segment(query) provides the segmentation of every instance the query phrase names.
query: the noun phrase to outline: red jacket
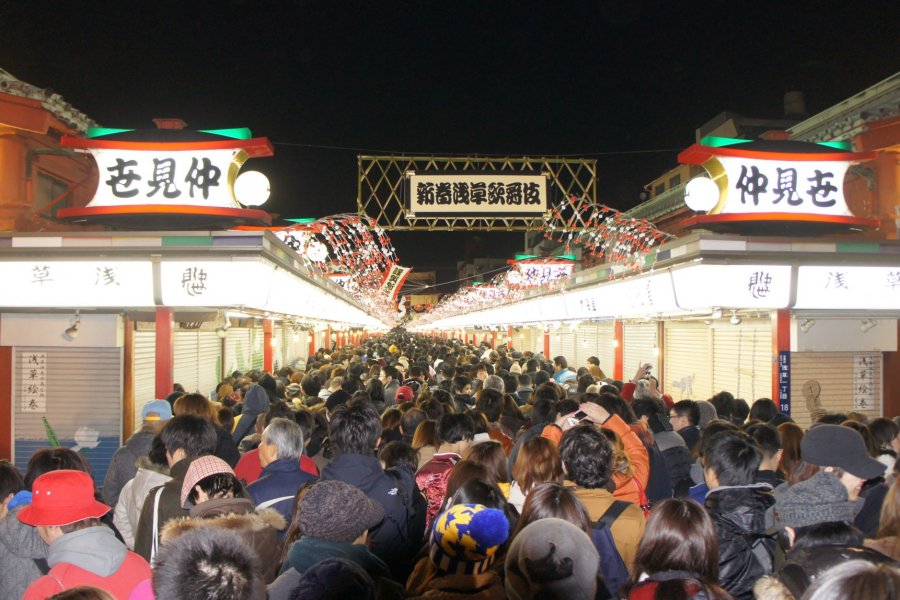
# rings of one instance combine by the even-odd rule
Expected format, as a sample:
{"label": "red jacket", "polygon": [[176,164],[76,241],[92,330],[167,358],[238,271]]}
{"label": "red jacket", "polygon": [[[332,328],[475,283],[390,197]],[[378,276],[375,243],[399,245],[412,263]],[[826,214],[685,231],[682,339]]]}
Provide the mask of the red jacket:
{"label": "red jacket", "polygon": [[[263,468],[260,462],[258,448],[246,452],[240,459],[234,469],[236,477],[243,480],[248,484],[252,483],[260,478]],[[319,473],[318,468],[313,460],[308,456],[304,454],[300,460],[300,469],[314,476],[318,477]]]}
{"label": "red jacket", "polygon": [[138,584],[151,577],[151,570],[147,562],[134,552],[128,551],[127,556],[116,572],[107,577],[102,577],[69,563],[59,563],[53,566],[47,575],[41,577],[30,585],[23,596],[23,600],[44,600],[62,591],[81,586],[92,586],[105,590],[118,600],[128,600],[131,593]]}
{"label": "red jacket", "polygon": [[447,485],[452,469],[461,459],[460,455],[452,452],[434,454],[431,459],[420,467],[415,476],[417,486],[424,496],[427,502],[426,525],[426,531],[428,531],[432,522],[439,513],[447,489]]}

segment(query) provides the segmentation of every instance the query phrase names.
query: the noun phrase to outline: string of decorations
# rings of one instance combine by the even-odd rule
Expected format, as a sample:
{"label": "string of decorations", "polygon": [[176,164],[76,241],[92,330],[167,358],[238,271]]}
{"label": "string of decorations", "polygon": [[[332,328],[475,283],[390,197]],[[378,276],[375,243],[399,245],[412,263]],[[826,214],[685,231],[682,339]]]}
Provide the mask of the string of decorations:
{"label": "string of decorations", "polygon": [[569,196],[552,208],[550,218],[545,221],[544,235],[547,239],[563,244],[567,253],[574,247],[581,247],[582,253],[597,257],[614,266],[641,271],[647,256],[654,247],[673,236],[661,231],[645,219],[636,219],[607,206],[592,203],[583,198]]}

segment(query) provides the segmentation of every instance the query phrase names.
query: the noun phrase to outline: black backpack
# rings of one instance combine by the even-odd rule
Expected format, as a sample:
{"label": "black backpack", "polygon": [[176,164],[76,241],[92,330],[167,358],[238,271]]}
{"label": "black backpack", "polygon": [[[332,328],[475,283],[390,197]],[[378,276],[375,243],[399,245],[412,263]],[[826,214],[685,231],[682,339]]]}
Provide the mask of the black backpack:
{"label": "black backpack", "polygon": [[615,544],[611,531],[611,526],[615,521],[631,503],[615,500],[598,521],[593,524],[592,535],[592,541],[600,556],[600,570],[607,590],[615,597],[622,586],[628,581],[630,576],[623,560]]}

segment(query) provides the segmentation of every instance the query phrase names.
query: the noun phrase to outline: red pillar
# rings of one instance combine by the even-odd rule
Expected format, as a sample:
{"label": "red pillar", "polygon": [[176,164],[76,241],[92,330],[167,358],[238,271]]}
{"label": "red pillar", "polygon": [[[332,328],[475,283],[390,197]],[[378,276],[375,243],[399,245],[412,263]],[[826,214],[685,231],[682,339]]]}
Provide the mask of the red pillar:
{"label": "red pillar", "polygon": [[507,347],[510,352],[513,348],[513,340],[512,342],[513,334],[513,328],[512,326],[508,326],[507,331]]}
{"label": "red pillar", "polygon": [[271,373],[273,365],[273,350],[272,346],[273,332],[273,321],[267,318],[263,320],[263,332],[264,336],[263,345],[264,345],[263,352],[263,369]]}
{"label": "red pillar", "polygon": [[324,346],[326,353],[330,352],[331,346],[331,334],[332,332],[330,324],[325,331]]}
{"label": "red pillar", "polygon": [[309,338],[309,356],[314,356],[316,352],[315,330],[311,330],[308,332]]}
{"label": "red pillar", "polygon": [[491,348],[494,349],[496,348],[497,335],[497,331],[492,331],[491,334]]}
{"label": "red pillar", "polygon": [[543,334],[543,353],[546,358],[550,359],[550,333],[549,329],[544,329]]}
{"label": "red pillar", "polygon": [[173,391],[174,377],[174,322],[173,318],[174,310],[169,307],[157,307],[155,317],[156,348],[155,353],[155,398],[164,399]]}
{"label": "red pillar", "polygon": [[624,380],[624,323],[619,320],[614,321],[614,343],[615,347],[614,358],[614,378],[618,380]]}
{"label": "red pillar", "polygon": [[771,399],[775,402],[780,411],[781,407],[779,400],[779,386],[780,352],[785,351],[790,352],[791,330],[791,315],[789,309],[781,309],[771,313],[772,337],[772,394]]}

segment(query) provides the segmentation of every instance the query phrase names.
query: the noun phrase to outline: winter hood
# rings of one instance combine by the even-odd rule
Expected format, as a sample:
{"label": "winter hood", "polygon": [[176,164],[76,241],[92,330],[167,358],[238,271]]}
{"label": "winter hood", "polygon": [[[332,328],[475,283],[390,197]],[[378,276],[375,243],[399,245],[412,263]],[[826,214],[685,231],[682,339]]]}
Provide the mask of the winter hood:
{"label": "winter hood", "polygon": [[127,547],[117,539],[110,528],[103,526],[95,526],[69,533],[59,538],[50,545],[47,562],[51,567],[60,563],[72,564],[101,577],[108,577],[117,571],[127,556]]}

